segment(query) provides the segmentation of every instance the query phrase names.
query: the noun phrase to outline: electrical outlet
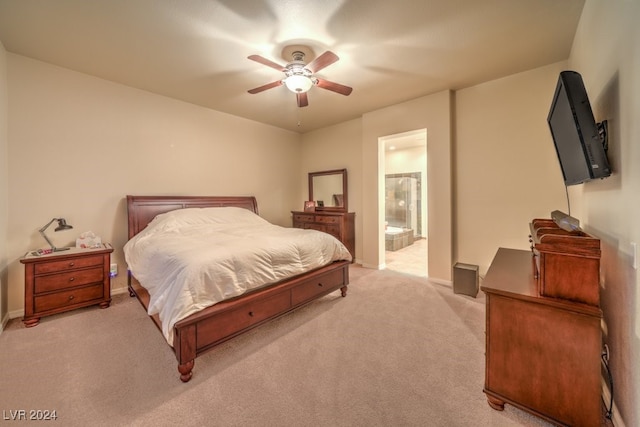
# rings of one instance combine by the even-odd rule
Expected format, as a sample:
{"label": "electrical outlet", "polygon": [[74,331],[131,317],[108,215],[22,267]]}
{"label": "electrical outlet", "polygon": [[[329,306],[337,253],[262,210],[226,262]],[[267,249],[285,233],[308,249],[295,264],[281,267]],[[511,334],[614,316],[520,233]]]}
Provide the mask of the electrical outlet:
{"label": "electrical outlet", "polygon": [[637,269],[638,267],[638,260],[637,247],[637,243],[635,242],[631,242],[632,256],[632,265],[634,269]]}
{"label": "electrical outlet", "polygon": [[118,267],[116,263],[111,263],[110,268],[110,277],[114,277],[117,276],[118,272]]}

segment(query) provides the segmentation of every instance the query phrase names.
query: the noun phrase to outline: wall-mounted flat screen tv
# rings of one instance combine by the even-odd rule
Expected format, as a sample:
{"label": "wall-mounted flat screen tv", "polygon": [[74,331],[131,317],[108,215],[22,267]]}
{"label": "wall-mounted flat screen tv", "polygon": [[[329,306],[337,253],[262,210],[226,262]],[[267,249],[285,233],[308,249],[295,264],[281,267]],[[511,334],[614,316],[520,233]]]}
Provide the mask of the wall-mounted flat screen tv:
{"label": "wall-mounted flat screen tv", "polygon": [[595,121],[593,113],[581,75],[574,71],[564,71],[560,73],[547,121],[548,121],[564,179],[565,185],[575,185],[595,179],[604,178],[611,175],[611,170],[606,153],[606,121],[600,124]]}

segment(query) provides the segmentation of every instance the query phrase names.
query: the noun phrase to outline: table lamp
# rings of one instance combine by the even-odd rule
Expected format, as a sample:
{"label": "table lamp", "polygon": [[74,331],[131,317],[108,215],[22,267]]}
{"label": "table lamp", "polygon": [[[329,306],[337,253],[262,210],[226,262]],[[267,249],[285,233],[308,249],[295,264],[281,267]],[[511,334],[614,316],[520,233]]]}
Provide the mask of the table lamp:
{"label": "table lamp", "polygon": [[46,235],[45,230],[55,221],[59,222],[57,226],[54,231],[57,232],[63,230],[73,229],[71,225],[67,224],[65,218],[54,218],[39,230],[40,233],[50,246],[52,251],[55,252],[62,251],[71,249],[69,247],[57,248],[50,240]]}

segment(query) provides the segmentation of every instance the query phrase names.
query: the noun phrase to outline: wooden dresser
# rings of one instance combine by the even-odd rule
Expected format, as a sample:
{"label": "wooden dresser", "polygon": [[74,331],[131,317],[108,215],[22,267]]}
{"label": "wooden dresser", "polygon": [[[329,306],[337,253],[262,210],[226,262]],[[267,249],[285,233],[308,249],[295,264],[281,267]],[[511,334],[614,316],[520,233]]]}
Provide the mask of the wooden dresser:
{"label": "wooden dresser", "polygon": [[78,308],[98,304],[102,308],[108,308],[111,302],[110,289],[110,254],[114,251],[110,245],[104,245],[100,249],[84,249],[72,248],[68,250],[39,256],[28,254],[19,261],[25,265],[25,305],[23,321],[26,327],[32,327],[38,325],[41,317],[68,311]]}
{"label": "wooden dresser", "polygon": [[[486,275],[481,288],[486,293],[486,366],[484,391],[491,407],[502,411],[506,402],[558,425],[577,426],[599,426],[602,417],[601,386],[601,365],[600,358],[602,346],[601,318],[602,314],[598,306],[568,299],[542,295],[540,291],[539,268],[535,265],[538,254],[534,256],[531,251],[500,248],[497,253]],[[584,288],[594,284],[582,283]],[[547,287],[551,279],[547,276]]]}
{"label": "wooden dresser", "polygon": [[355,213],[327,211],[304,212],[296,211],[292,211],[292,215],[293,227],[298,228],[318,230],[332,235],[342,242],[347,248],[352,256],[352,261],[355,260]]}

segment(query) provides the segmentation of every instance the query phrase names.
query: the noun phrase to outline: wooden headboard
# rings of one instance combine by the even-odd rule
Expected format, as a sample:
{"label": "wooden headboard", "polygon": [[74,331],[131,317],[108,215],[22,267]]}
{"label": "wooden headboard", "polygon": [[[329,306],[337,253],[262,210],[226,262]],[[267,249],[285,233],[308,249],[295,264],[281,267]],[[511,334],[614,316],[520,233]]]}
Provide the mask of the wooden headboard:
{"label": "wooden headboard", "polygon": [[252,196],[235,196],[231,197],[215,196],[138,196],[128,195],[127,200],[128,222],[128,239],[130,239],[143,229],[159,214],[178,209],[189,208],[220,207],[231,206],[245,208],[257,214],[258,214],[257,200]]}

